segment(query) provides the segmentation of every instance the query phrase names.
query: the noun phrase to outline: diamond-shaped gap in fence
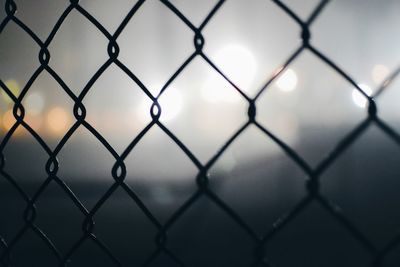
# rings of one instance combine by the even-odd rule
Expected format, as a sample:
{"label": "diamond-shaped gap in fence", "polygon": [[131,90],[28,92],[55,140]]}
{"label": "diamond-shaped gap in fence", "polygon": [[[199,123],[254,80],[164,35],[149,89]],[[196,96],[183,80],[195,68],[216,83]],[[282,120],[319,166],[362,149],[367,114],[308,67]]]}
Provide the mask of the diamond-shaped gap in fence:
{"label": "diamond-shaped gap in fence", "polygon": [[398,178],[400,174],[397,166],[400,159],[400,147],[378,128],[375,126],[370,126],[353,144],[345,153],[340,156],[321,178],[322,192],[329,199],[336,203],[343,209],[345,214],[350,220],[354,222],[359,229],[376,244],[381,247],[387,243],[394,235],[398,231],[400,223],[400,217],[398,211],[400,206],[397,200],[400,183]]}
{"label": "diamond-shaped gap in fence", "polygon": [[[7,216],[2,216],[0,223],[0,235],[8,242],[16,235],[23,225],[23,221],[22,216],[25,209],[27,205],[23,197],[17,190],[6,178],[1,172],[0,175],[0,194],[3,201],[0,201],[0,214],[7,214]],[[12,203],[12,205],[9,204]]]}
{"label": "diamond-shaped gap in fence", "polygon": [[[65,254],[82,235],[82,223],[85,217],[81,210],[73,202],[67,192],[60,187],[55,181],[51,181],[35,202],[37,209],[37,216],[35,223],[46,235],[50,239],[60,252],[61,254]],[[62,227],[62,231],[60,231],[60,226]]]}
{"label": "diamond-shaped gap in fence", "polygon": [[[247,101],[221,76],[216,72],[201,58],[195,58],[192,62],[181,74],[165,91],[160,98],[161,112],[160,121],[178,137],[192,152],[197,157],[203,162],[208,161],[227,140],[232,135],[248,120],[246,114],[248,107]],[[181,110],[177,112],[175,117],[168,116],[177,106],[177,102],[181,97]],[[164,109],[167,113],[163,115]]]}
{"label": "diamond-shaped gap in fence", "polygon": [[[119,259],[124,266],[140,266],[154,250],[154,240],[157,233],[157,229],[154,224],[150,221],[134,201],[123,188],[119,187],[105,202],[95,215],[94,218],[96,224],[93,232],[113,251],[115,256]],[[134,185],[132,190],[136,191]]]}
{"label": "diamond-shaped gap in fence", "polygon": [[125,17],[131,9],[138,1],[124,0],[116,0],[112,1],[104,0],[99,0],[95,2],[89,1],[82,1],[78,4],[81,6],[90,14],[95,18],[111,33],[115,32]]}
{"label": "diamond-shaped gap in fence", "polygon": [[364,248],[351,236],[347,230],[332,217],[329,213],[316,203],[314,201],[302,211],[290,222],[277,233],[273,237],[267,244],[266,249],[266,254],[270,261],[280,267],[289,267],[295,262],[300,266],[324,266],[328,267],[341,266],[368,266],[372,258]]}
{"label": "diamond-shaped gap in fence", "polygon": [[[354,87],[308,51],[304,51],[296,61],[291,64],[287,70],[281,73],[257,102],[257,120],[268,129],[297,151],[311,165],[316,165],[320,160],[327,153],[346,135],[358,124],[367,117],[366,99],[361,95],[354,101],[353,97]],[[318,72],[318,77],[314,74]]]}
{"label": "diamond-shaped gap in fence", "polygon": [[216,0],[196,1],[174,0],[170,0],[169,2],[171,3],[185,16],[197,27],[199,27],[204,20],[218,1]]}
{"label": "diamond-shaped gap in fence", "polygon": [[74,134],[70,138],[60,152],[57,157],[60,163],[59,170],[57,174],[71,189],[78,198],[84,204],[87,209],[91,209],[112,185],[115,181],[112,177],[111,170],[116,160],[112,155],[84,126],[80,126]]}
{"label": "diamond-shaped gap in fence", "polygon": [[11,253],[11,266],[57,266],[59,261],[52,251],[42,239],[29,227],[26,231],[15,245]]}
{"label": "diamond-shaped gap in fence", "polygon": [[[40,48],[36,42],[23,30],[12,21],[10,21],[3,30],[0,36],[0,51],[1,49],[0,66],[1,72],[0,77],[3,82],[12,81],[17,84],[16,95],[19,95],[19,93],[28,81],[39,66],[38,53],[39,55]],[[3,89],[0,89],[0,101],[3,101]],[[3,105],[0,105],[0,110],[3,109]]]}
{"label": "diamond-shaped gap in fence", "polygon": [[[271,76],[277,67],[285,61],[300,45],[300,31],[298,25],[295,23],[273,3],[270,1],[253,1],[249,2],[237,1],[227,1],[212,18],[203,33],[205,39],[204,52],[217,67],[234,83],[247,94],[252,96],[258,93],[259,88],[265,83],[267,78]],[[277,25],[285,29],[285,31],[276,31]]]}
{"label": "diamond-shaped gap in fence", "polygon": [[[110,256],[102,249],[101,249],[97,243],[90,238],[84,240],[82,244],[75,250],[69,259],[68,266],[75,267],[88,266],[109,267],[120,266],[114,262]],[[113,251],[110,252],[113,253]]]}
{"label": "diamond-shaped gap in fence", "polygon": [[286,5],[289,8],[298,16],[304,21],[306,21],[315,9],[320,2],[323,2],[320,0],[307,0],[303,1],[289,0],[282,0],[281,2]]}
{"label": "diamond-shaped gap in fence", "polygon": [[[400,3],[395,1],[382,2],[378,1],[368,1],[368,4],[360,5],[355,2],[343,1],[334,1],[329,3],[327,8],[323,12],[316,23],[312,27],[312,43],[322,52],[346,71],[350,76],[354,76],[359,82],[364,83],[372,87],[373,83],[372,73],[376,65],[383,65],[390,69],[398,65],[400,58],[398,51],[399,41],[395,36],[399,36],[400,32],[399,25],[400,19],[397,15],[397,11],[400,7]],[[375,14],[381,14],[378,18]]]}
{"label": "diamond-shaped gap in fence", "polygon": [[[210,170],[210,188],[226,203],[236,212],[260,235],[264,233],[279,217],[284,212],[288,210],[304,197],[306,192],[305,183],[306,174],[283,151],[274,141],[259,129],[252,125],[243,132],[230,146],[221,156]],[[260,210],[269,211],[261,214]]]}
{"label": "diamond-shaped gap in fence", "polygon": [[70,128],[71,128],[75,121],[73,114],[73,101],[56,80],[47,72],[43,71],[36,79],[29,89],[22,102],[26,112],[24,120],[28,125],[40,135],[51,149],[54,149]]}
{"label": "diamond-shaped gap in fence", "polygon": [[63,80],[77,96],[92,77],[107,60],[109,58],[107,53],[108,41],[101,31],[96,28],[90,21],[76,10],[72,10],[66,18],[48,48],[51,57],[49,65]]}
{"label": "diamond-shaped gap in fence", "polygon": [[120,48],[119,58],[146,86],[150,87],[160,84],[164,84],[194,51],[193,39],[194,33],[173,13],[163,4],[159,1],[146,1],[132,18],[123,31],[117,41]]}
{"label": "diamond-shaped gap in fence", "polygon": [[17,8],[16,17],[26,24],[31,30],[37,34],[39,38],[44,41],[52,30],[57,21],[69,4],[69,1],[61,0],[42,0],[33,2],[29,1],[24,1],[18,0],[15,1]]}
{"label": "diamond-shaped gap in fence", "polygon": [[7,144],[2,153],[5,155],[6,163],[4,169],[19,185],[29,196],[33,196],[36,191],[45,180],[47,178],[47,174],[45,170],[45,166],[49,156],[35,138],[20,125],[20,130],[14,133]]}
{"label": "diamond-shaped gap in fence", "polygon": [[251,262],[253,254],[253,249],[255,245],[252,238],[242,229],[222,210],[206,196],[201,196],[172,226],[168,232],[168,248],[172,251],[188,266],[196,267],[205,266],[215,267],[220,266],[248,266]]}
{"label": "diamond-shaped gap in fence", "polygon": [[[380,95],[375,98],[376,102],[378,106],[378,116],[384,121],[391,127],[399,133],[400,133],[400,108],[396,100],[400,98],[400,76],[398,75],[393,82],[388,85],[382,92]],[[393,73],[395,70],[393,68]]]}
{"label": "diamond-shaped gap in fence", "polygon": [[132,80],[119,68],[113,64],[102,74],[89,91],[83,101],[87,111],[87,120],[113,147],[120,155],[128,145],[132,139],[136,137],[142,130],[145,126],[151,122],[150,109],[153,102],[136,83]]}
{"label": "diamond-shaped gap in fence", "polygon": [[196,177],[199,171],[194,164],[189,158],[170,137],[155,125],[144,135],[125,160],[127,171],[127,177],[125,182],[130,185],[158,220],[165,222],[196,190]]}

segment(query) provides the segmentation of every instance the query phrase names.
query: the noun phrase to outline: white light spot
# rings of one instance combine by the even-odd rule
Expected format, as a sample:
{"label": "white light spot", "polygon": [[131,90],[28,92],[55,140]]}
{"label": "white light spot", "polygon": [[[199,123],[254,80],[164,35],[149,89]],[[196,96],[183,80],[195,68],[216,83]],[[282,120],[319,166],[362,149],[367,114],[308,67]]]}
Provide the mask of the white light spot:
{"label": "white light spot", "polygon": [[294,90],[295,89],[298,82],[298,78],[296,73],[292,69],[288,68],[290,69],[286,69],[277,79],[276,84],[281,91],[285,92],[289,92]]}
{"label": "white light spot", "polygon": [[183,103],[182,96],[178,90],[173,87],[170,87],[166,89],[166,90],[161,96],[159,99],[159,103],[161,107],[161,114],[160,119],[163,121],[168,121],[173,119],[179,114],[182,109]]}
{"label": "white light spot", "polygon": [[34,92],[26,97],[25,103],[24,105],[26,109],[26,111],[30,113],[32,115],[38,115],[43,111],[44,105],[45,104],[44,99],[41,94],[37,93],[39,92]]}
{"label": "white light spot", "polygon": [[[356,89],[353,89],[352,94],[352,98],[354,103],[359,107],[364,108],[367,104],[368,101],[366,97],[360,92]],[[369,97],[372,93],[372,89],[367,85],[363,84],[359,84],[359,86]]]}
{"label": "white light spot", "polygon": [[[253,82],[256,71],[256,62],[252,53],[243,46],[233,44],[225,47],[218,51],[213,58],[213,61],[220,70],[237,86],[244,91],[248,91],[251,84]],[[205,100],[212,103],[219,102],[226,102],[231,103],[239,101],[241,97],[233,86],[232,86],[221,76],[215,76],[208,79],[202,88],[202,95]]]}
{"label": "white light spot", "polygon": [[[160,120],[164,122],[169,121],[175,118],[181,112],[183,105],[183,99],[181,94],[176,88],[169,86],[163,93],[160,97],[158,101],[161,108],[161,113]],[[141,102],[135,112],[139,120],[143,123],[150,123],[151,117],[149,121],[149,117],[150,111],[153,103],[146,95]],[[155,107],[153,112],[157,113],[157,107]],[[160,86],[155,88],[162,88]]]}
{"label": "white light spot", "polygon": [[201,92],[203,99],[210,103],[218,103],[222,102],[229,103],[235,103],[240,101],[241,97],[238,93],[235,88],[231,86],[228,82],[224,81],[223,78],[219,79],[215,78],[213,79],[208,79],[203,86]]}

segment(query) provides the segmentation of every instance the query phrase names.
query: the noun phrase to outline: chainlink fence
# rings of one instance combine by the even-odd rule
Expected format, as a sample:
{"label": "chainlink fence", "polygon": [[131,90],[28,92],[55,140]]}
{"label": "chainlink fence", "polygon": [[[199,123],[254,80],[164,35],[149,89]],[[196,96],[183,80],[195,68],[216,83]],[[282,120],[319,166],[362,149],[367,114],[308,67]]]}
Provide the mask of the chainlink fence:
{"label": "chainlink fence", "polygon": [[[298,25],[302,43],[263,85],[254,97],[249,96],[218,68],[203,50],[206,40],[201,33],[226,2],[219,0],[197,28],[173,3],[165,0],[159,1],[185,25],[193,32],[193,52],[181,65],[163,86],[158,95],[153,95],[132,70],[119,60],[118,38],[145,1],[140,0],[135,3],[114,33],[110,33],[99,21],[79,4],[79,0],[71,0],[68,6],[59,18],[46,39],[42,40],[22,21],[16,15],[19,6],[12,0],[7,0],[4,5],[6,16],[0,26],[0,33],[11,24],[15,24],[40,46],[39,57],[39,65],[17,97],[4,81],[0,81],[1,89],[13,100],[13,112],[16,122],[6,134],[0,145],[0,170],[1,178],[9,183],[26,203],[26,208],[23,214],[23,226],[13,238],[7,239],[0,237],[1,266],[13,266],[13,252],[21,239],[29,231],[33,231],[51,251],[57,259],[59,266],[67,266],[74,262],[72,258],[82,245],[89,241],[96,246],[117,266],[123,266],[119,259],[102,239],[94,233],[96,214],[118,188],[123,189],[136,204],[158,232],[154,241],[154,251],[148,255],[142,266],[151,266],[161,257],[167,257],[178,266],[191,266],[182,259],[181,255],[169,247],[168,232],[200,198],[206,198],[227,215],[252,241],[253,258],[248,266],[275,266],[275,262],[270,261],[267,247],[274,236],[288,225],[312,203],[316,203],[331,214],[333,220],[347,231],[370,256],[371,266],[382,266],[385,257],[400,246],[400,234],[396,234],[383,246],[378,246],[368,238],[366,234],[342,212],[340,208],[320,192],[320,177],[371,125],[375,125],[389,138],[400,146],[400,135],[389,125],[379,117],[376,99],[387,90],[400,72],[400,68],[393,71],[373,95],[369,96],[350,75],[343,70],[325,54],[312,44],[310,28],[329,5],[327,0],[320,1],[307,20],[303,20],[288,6],[282,1],[277,0],[271,1],[286,13]],[[329,66],[331,70],[341,76],[368,100],[367,117],[344,137],[325,157],[321,158],[316,167],[312,167],[292,148],[260,123],[257,119],[257,100],[270,86],[304,51],[308,51],[316,58]],[[216,193],[209,186],[208,171],[239,136],[250,126],[254,126],[279,146],[289,159],[299,166],[307,176],[305,196],[286,213],[281,215],[272,226],[265,226],[265,232],[261,234],[257,232]],[[206,62],[210,68],[230,83],[248,105],[248,121],[228,139],[222,147],[204,165],[195,155],[178,137],[159,120],[164,110],[157,100],[168,90],[169,86],[195,58],[200,58]],[[127,170],[124,161],[149,130],[157,126],[174,142],[197,167],[198,173],[192,180],[198,187],[192,194],[169,218],[165,223],[160,222],[131,186],[126,183]],[[112,65],[116,66],[132,79],[143,91],[153,103],[150,110],[152,120],[130,143],[120,155],[108,141],[86,119],[86,110],[83,101],[95,82]],[[75,94],[57,73],[49,65],[51,54],[48,48],[65,20],[73,10],[79,12],[108,39],[108,59],[88,81],[79,94]],[[115,160],[112,170],[113,183],[91,209],[86,208],[84,204],[58,174],[59,166],[58,156],[71,137],[81,127],[86,128],[109,152]],[[22,101],[38,76],[44,72],[49,73],[74,103],[73,112],[75,119],[73,126],[68,130],[55,148],[51,149],[47,143],[25,120],[25,111]],[[35,223],[38,211],[36,202],[50,184],[55,184],[61,188],[84,217],[81,236],[67,252],[61,252],[44,231]],[[49,157],[45,167],[47,177],[36,192],[32,196],[25,192],[16,179],[6,171],[6,156],[3,152],[18,127],[24,127],[41,146]]]}

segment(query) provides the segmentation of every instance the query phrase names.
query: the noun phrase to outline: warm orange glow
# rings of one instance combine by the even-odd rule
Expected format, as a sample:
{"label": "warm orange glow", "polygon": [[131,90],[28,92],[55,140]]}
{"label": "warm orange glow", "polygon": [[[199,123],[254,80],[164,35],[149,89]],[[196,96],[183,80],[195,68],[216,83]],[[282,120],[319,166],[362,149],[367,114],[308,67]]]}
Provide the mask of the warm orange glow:
{"label": "warm orange glow", "polygon": [[46,120],[48,128],[55,134],[59,134],[64,133],[67,129],[68,125],[70,122],[70,118],[68,114],[65,110],[60,107],[56,107],[48,112]]}
{"label": "warm orange glow", "polygon": [[11,109],[10,109],[3,115],[2,124],[2,125],[6,131],[10,130],[15,123],[16,121],[13,115],[13,113]]}

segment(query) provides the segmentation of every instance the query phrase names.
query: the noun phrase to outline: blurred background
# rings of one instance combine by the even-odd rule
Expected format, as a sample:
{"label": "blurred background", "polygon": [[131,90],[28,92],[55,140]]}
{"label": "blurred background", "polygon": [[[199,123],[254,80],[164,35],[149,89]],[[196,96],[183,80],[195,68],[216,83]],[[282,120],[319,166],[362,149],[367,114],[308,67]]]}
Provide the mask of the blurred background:
{"label": "blurred background", "polygon": [[[314,168],[340,141],[367,117],[367,101],[352,85],[306,49],[267,89],[257,101],[257,121],[296,151]],[[300,27],[284,11],[271,1],[262,0],[248,1],[226,1],[202,31],[205,41],[203,52],[236,84],[252,98],[301,44]],[[307,176],[271,139],[254,126],[250,126],[229,147],[210,170],[210,188],[261,235],[266,233],[277,219],[289,210],[307,194],[305,183]],[[345,215],[378,247],[383,247],[400,229],[400,147],[376,126],[372,125],[321,177],[321,193],[342,208]],[[400,66],[400,2],[396,0],[338,0],[330,2],[312,26],[312,44],[352,77],[369,96]],[[200,57],[196,57],[168,87],[160,98],[162,113],[160,120],[204,165],[218,150],[247,120],[248,103],[240,94]],[[172,75],[194,51],[192,31],[160,1],[148,0],[140,8],[117,39],[120,50],[118,59],[130,69],[155,97]],[[127,174],[126,181],[162,224],[196,191],[197,168],[176,144],[155,124],[126,158]],[[277,266],[368,266],[371,259],[367,251],[325,210],[314,202],[268,243],[266,256]],[[231,219],[206,197],[202,197],[169,231],[168,247],[189,266],[248,266],[253,257],[254,243]],[[86,120],[121,154],[129,144],[151,121],[150,111],[152,100],[119,68],[113,63],[93,85],[83,101],[87,111]],[[72,10],[48,47],[51,57],[49,65],[77,96],[108,58],[106,37],[78,11]],[[121,187],[105,203],[96,214],[94,232],[126,266],[139,266],[156,248],[154,241],[157,231]],[[113,183],[111,170],[116,160],[89,131],[81,126],[71,137],[58,155],[60,166],[58,175],[90,210]],[[76,120],[73,115],[73,101],[50,75],[44,70],[33,83],[23,100],[26,113],[25,120],[53,150]],[[38,199],[36,223],[63,254],[80,238],[84,216],[57,184],[51,183]],[[31,37],[11,21],[0,34],[0,78],[17,97],[40,64],[38,58],[40,48]],[[38,143],[23,127],[19,127],[2,151],[6,159],[5,169],[31,197],[47,177],[45,170],[48,155]],[[15,1],[18,9],[16,16],[44,41],[69,3],[65,0]],[[13,187],[0,174],[0,234],[8,243],[24,225],[22,217],[26,204]],[[56,266],[57,261],[46,246],[32,231],[28,231],[13,249],[14,266]],[[81,0],[79,4],[113,34],[136,1]],[[395,130],[400,131],[400,79],[396,79],[377,99],[379,117]],[[72,257],[70,266],[112,266],[112,261],[88,240]],[[197,28],[214,6],[217,1],[171,1]],[[1,90],[0,95],[0,142],[14,123],[12,100]],[[313,0],[282,0],[304,21],[320,1]],[[383,266],[400,266],[399,248],[388,255]],[[152,266],[176,266],[167,256],[161,255]],[[1,21],[5,18],[5,0],[1,0]]]}

